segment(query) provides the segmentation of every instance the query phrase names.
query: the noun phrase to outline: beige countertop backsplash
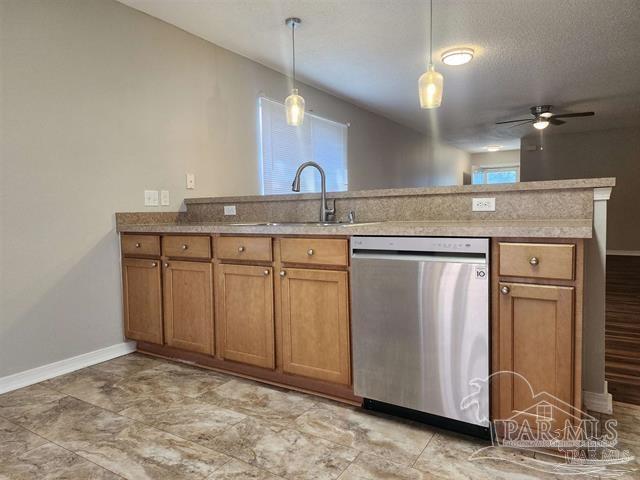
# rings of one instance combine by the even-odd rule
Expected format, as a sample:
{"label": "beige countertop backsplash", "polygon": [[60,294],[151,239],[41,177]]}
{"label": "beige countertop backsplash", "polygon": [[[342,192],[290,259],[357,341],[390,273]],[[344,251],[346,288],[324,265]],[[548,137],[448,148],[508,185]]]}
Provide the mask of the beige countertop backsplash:
{"label": "beige countertop backsplash", "polygon": [[[142,212],[116,214],[118,232],[265,234],[272,235],[298,234],[335,235],[490,236],[495,237],[590,238],[592,234],[593,204],[594,188],[614,187],[615,178],[593,179],[516,183],[518,184],[399,189],[331,193],[327,196],[335,202],[338,220],[344,221],[351,210],[356,213],[357,225],[341,224],[334,226],[296,225],[228,225],[233,223],[270,222],[276,223],[317,221],[319,214],[319,194],[306,194],[186,199],[187,212]],[[497,209],[493,212],[472,212],[472,198],[494,197]],[[224,205],[236,205],[236,216],[225,216],[223,210]]]}

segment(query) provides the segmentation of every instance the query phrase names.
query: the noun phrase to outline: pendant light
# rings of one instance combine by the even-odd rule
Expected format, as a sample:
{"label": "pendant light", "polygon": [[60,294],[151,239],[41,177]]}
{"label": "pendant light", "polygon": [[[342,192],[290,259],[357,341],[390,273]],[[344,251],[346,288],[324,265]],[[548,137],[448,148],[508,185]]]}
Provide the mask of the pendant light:
{"label": "pendant light", "polygon": [[430,0],[430,28],[429,33],[430,37],[429,50],[429,62],[427,71],[420,76],[419,81],[419,96],[421,108],[426,109],[438,108],[441,104],[443,91],[443,76],[435,70],[432,60],[433,30],[433,0]]}
{"label": "pendant light", "polygon": [[295,126],[300,126],[303,122],[305,110],[305,102],[303,97],[299,95],[295,80],[295,29],[301,22],[300,18],[290,17],[285,20],[285,24],[292,29],[292,71],[293,87],[289,96],[285,99],[286,119],[288,125]]}

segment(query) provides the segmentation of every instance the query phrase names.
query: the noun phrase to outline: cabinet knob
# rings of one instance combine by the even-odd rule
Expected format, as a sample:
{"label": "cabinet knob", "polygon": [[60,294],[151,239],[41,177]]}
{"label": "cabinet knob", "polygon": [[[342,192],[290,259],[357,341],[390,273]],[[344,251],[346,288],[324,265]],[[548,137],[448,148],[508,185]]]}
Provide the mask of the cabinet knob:
{"label": "cabinet knob", "polygon": [[164,267],[167,268],[169,267],[169,263],[164,263]]}
{"label": "cabinet knob", "polygon": [[535,266],[537,266],[539,264],[539,260],[538,258],[534,256],[535,257],[531,257],[529,260],[530,265]]}
{"label": "cabinet knob", "polygon": [[152,262],[151,265],[152,267],[156,267],[157,266],[157,262]]}
{"label": "cabinet knob", "polygon": [[263,272],[265,276],[268,276],[270,273],[270,271],[266,269],[267,270],[263,270],[265,271]]}
{"label": "cabinet knob", "polygon": [[279,272],[279,275],[282,277],[284,277],[286,274],[287,273],[283,270]]}
{"label": "cabinet knob", "polygon": [[500,290],[503,295],[506,295],[510,293],[510,288],[507,286],[502,286]]}
{"label": "cabinet knob", "polygon": [[135,244],[135,248],[139,248],[141,247],[141,243],[137,242]]}
{"label": "cabinet knob", "polygon": [[243,246],[239,246],[238,248],[238,252],[243,252],[245,251],[245,247]]}
{"label": "cabinet knob", "polygon": [[308,255],[311,256],[314,254],[314,250],[313,249],[309,249],[307,252]]}
{"label": "cabinet knob", "polygon": [[186,250],[188,249],[188,245],[187,244],[183,244],[181,248],[183,249],[181,250]]}

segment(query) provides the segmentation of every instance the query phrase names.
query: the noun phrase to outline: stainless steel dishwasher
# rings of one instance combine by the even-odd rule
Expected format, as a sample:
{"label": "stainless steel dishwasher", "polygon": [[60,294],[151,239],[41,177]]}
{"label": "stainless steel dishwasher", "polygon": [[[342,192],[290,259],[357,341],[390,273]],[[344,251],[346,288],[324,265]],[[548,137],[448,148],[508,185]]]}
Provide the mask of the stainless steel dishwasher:
{"label": "stainless steel dishwasher", "polygon": [[[375,401],[437,416],[442,424],[442,419],[486,428],[489,424],[489,394],[484,381],[471,385],[473,379],[486,380],[489,374],[489,240],[476,238],[390,237],[353,237],[351,243],[352,273],[351,277],[354,384],[355,393],[369,401]],[[465,396],[472,400],[468,408],[461,408]]]}

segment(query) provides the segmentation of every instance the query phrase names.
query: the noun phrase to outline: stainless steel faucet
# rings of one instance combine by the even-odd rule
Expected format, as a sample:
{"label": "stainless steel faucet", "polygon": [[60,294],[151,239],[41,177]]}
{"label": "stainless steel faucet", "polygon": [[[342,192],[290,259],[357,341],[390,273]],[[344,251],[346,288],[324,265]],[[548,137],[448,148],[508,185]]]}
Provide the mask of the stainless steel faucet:
{"label": "stainless steel faucet", "polygon": [[312,161],[308,161],[299,166],[295,175],[292,185],[292,191],[296,192],[300,192],[300,177],[303,170],[307,167],[311,166],[316,168],[320,172],[321,178],[321,195],[320,218],[320,222],[326,222],[330,221],[329,217],[335,215],[335,203],[333,207],[329,207],[326,197],[326,178],[325,173],[321,166],[317,163]]}

